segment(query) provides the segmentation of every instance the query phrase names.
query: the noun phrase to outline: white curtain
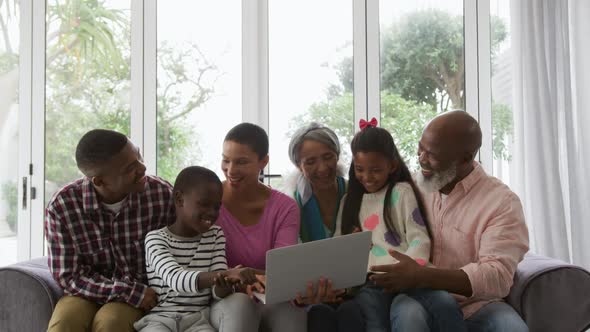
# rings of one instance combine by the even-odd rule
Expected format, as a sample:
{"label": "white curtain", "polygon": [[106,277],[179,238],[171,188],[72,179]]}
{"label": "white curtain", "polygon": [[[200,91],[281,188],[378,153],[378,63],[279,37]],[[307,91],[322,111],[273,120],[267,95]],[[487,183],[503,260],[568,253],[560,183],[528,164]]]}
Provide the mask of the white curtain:
{"label": "white curtain", "polygon": [[514,155],[512,166],[513,187],[522,199],[530,232],[533,251],[590,268],[590,31],[590,0],[512,0],[511,5],[513,72]]}

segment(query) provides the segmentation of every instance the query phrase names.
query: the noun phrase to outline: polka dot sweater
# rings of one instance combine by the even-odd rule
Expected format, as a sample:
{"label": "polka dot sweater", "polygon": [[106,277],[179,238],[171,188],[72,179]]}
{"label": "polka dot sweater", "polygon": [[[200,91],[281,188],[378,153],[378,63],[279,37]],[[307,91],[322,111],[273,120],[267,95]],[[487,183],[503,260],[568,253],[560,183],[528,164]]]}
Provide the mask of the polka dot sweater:
{"label": "polka dot sweater", "polygon": [[[359,218],[363,231],[372,231],[372,245],[369,258],[369,266],[396,263],[395,259],[387,253],[390,248],[410,256],[423,266],[429,262],[431,243],[425,226],[425,222],[419,210],[416,198],[410,184],[403,182],[395,185],[392,191],[390,200],[385,203],[386,187],[376,193],[364,194],[359,214]],[[395,229],[390,231],[387,227],[383,214],[384,204],[391,204],[391,220]],[[340,235],[342,215],[342,204],[337,219],[336,235]]]}

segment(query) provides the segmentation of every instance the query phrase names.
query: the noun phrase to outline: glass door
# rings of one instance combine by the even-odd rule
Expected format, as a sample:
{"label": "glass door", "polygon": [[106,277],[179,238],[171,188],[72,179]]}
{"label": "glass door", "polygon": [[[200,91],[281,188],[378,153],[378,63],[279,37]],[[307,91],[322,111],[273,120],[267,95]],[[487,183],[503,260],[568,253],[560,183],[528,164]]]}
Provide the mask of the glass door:
{"label": "glass door", "polygon": [[19,228],[19,210],[22,206],[23,200],[19,199],[23,193],[22,186],[27,186],[28,178],[22,179],[19,170],[19,139],[21,119],[19,100],[20,40],[20,5],[13,6],[13,1],[0,1],[0,154],[2,161],[0,165],[0,253],[0,267],[15,263],[17,259],[17,248]]}

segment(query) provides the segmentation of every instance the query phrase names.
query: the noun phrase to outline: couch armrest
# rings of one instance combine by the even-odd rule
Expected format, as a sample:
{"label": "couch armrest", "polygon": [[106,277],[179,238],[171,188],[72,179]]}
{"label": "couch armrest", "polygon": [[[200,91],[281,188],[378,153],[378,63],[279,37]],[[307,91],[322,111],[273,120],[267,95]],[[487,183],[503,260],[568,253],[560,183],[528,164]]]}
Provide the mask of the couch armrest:
{"label": "couch armrest", "polygon": [[582,331],[590,325],[590,273],[583,268],[555,259],[533,254],[527,254],[524,259],[518,266],[514,279],[514,283],[506,300],[512,305],[525,321],[531,331]]}
{"label": "couch armrest", "polygon": [[32,260],[5,267],[0,268],[0,331],[45,331],[56,303],[63,293],[61,289],[52,277],[49,271],[46,257]]}

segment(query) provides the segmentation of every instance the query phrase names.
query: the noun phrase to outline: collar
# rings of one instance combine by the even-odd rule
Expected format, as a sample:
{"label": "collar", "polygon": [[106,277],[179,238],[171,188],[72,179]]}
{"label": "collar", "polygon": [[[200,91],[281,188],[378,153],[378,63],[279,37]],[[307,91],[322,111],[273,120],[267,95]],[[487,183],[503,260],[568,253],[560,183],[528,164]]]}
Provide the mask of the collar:
{"label": "collar", "polygon": [[478,162],[473,161],[474,168],[466,177],[456,184],[455,188],[451,191],[450,196],[459,186],[466,193],[470,191],[473,186],[483,177],[487,174]]}
{"label": "collar", "polygon": [[89,177],[85,177],[81,184],[82,194],[83,208],[85,212],[90,212],[99,210],[100,206],[96,192],[93,186]]}
{"label": "collar", "polygon": [[[101,209],[101,208],[95,188],[93,186],[89,177],[85,177],[83,180],[81,185],[82,191],[83,208],[85,212],[95,212]],[[124,200],[122,205],[121,210],[127,207],[133,208],[135,203],[134,197],[137,197],[137,194],[129,194]],[[148,186],[147,180],[146,182],[145,186]]]}

